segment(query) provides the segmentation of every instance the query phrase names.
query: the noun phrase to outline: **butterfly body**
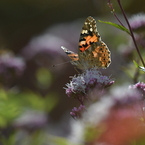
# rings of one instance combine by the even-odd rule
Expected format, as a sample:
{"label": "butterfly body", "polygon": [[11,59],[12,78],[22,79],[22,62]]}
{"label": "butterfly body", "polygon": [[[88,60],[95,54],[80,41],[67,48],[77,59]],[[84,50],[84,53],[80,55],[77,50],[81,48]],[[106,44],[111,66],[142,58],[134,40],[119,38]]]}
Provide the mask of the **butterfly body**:
{"label": "butterfly body", "polygon": [[99,33],[97,30],[96,22],[94,18],[89,16],[86,20],[82,28],[81,35],[80,33],[79,45],[79,49],[78,54],[71,51],[62,46],[63,47],[61,47],[64,51],[71,59],[72,60],[71,63],[81,70],[93,68],[106,68],[110,65],[111,61],[111,54],[106,44],[102,41]]}

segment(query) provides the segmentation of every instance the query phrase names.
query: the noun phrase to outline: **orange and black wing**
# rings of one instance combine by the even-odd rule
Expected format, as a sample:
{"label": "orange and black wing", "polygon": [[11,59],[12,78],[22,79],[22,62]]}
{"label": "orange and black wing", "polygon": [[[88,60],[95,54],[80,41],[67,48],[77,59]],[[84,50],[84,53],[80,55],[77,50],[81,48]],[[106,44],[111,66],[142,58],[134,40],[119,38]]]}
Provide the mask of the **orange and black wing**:
{"label": "orange and black wing", "polygon": [[86,20],[82,28],[82,29],[79,41],[79,58],[84,60],[85,58],[85,61],[88,61],[88,63],[90,66],[90,68],[94,67],[94,66],[98,68],[106,68],[110,65],[111,61],[111,54],[107,46],[101,39],[99,32],[97,31],[97,27],[95,19],[93,17],[89,16]]}
{"label": "orange and black wing", "polygon": [[62,46],[61,47],[64,51],[71,59],[73,61],[78,61],[79,59],[78,54],[73,52],[74,51],[71,51],[66,48]]}

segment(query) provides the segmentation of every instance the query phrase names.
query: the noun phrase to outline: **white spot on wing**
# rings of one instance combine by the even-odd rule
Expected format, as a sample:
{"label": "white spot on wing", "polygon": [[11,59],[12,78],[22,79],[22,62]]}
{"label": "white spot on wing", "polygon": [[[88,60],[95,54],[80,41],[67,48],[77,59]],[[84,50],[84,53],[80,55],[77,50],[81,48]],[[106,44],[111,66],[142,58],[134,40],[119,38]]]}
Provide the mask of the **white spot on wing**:
{"label": "white spot on wing", "polygon": [[82,33],[83,34],[88,33],[88,30],[82,30],[81,34]]}
{"label": "white spot on wing", "polygon": [[93,30],[91,27],[90,29],[91,33]]}

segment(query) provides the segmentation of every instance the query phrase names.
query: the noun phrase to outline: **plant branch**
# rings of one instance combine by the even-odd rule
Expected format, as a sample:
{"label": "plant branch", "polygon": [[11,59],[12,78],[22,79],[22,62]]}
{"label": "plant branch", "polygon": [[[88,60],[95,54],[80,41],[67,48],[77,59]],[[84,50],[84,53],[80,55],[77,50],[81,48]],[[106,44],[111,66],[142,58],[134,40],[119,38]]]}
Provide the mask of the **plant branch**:
{"label": "plant branch", "polygon": [[111,10],[111,11],[114,16],[123,27],[125,27],[121,21],[120,21],[115,12],[115,8],[114,10],[113,5],[110,1],[111,0],[108,0],[108,4]]}
{"label": "plant branch", "polygon": [[121,2],[120,4],[120,0],[117,0],[121,10],[126,21],[130,32],[132,38],[135,46],[138,54],[144,67],[145,67],[145,65],[144,61],[142,57],[139,49],[136,42],[132,29],[128,20],[123,8],[122,7]]}

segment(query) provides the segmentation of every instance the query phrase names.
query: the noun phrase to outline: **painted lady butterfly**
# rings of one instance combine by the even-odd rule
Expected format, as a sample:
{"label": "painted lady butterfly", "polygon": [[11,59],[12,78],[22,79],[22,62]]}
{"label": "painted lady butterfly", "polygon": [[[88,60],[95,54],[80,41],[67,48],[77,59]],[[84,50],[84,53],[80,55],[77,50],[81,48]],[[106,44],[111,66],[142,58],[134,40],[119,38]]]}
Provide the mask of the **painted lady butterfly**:
{"label": "painted lady butterfly", "polygon": [[89,16],[86,20],[82,28],[82,29],[79,41],[79,50],[78,54],[71,51],[62,46],[63,47],[61,47],[64,51],[71,59],[72,61],[70,62],[78,68],[83,70],[96,67],[94,68],[106,68],[110,65],[111,61],[111,54],[106,44],[102,41],[99,33],[98,33],[95,19],[93,17]]}

